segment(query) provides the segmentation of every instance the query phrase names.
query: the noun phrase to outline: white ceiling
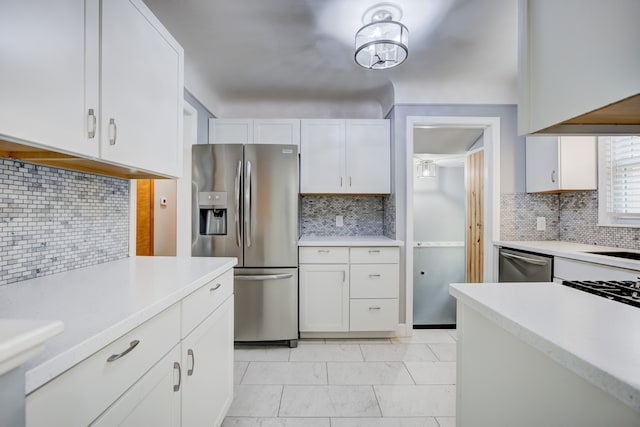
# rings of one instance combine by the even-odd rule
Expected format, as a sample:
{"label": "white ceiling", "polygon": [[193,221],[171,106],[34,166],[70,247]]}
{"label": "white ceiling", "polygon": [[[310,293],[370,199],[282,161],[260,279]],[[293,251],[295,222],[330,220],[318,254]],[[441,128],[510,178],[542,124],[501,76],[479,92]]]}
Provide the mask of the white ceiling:
{"label": "white ceiling", "polygon": [[[344,115],[339,110],[361,104],[365,106],[362,115],[382,117],[394,103],[515,103],[517,60],[517,13],[515,0],[392,0],[404,10],[401,20],[409,29],[409,57],[405,63],[391,70],[376,71],[360,68],[353,60],[354,34],[362,24],[361,18],[366,9],[380,1],[368,0],[143,0],[185,49],[185,85],[218,116],[233,104],[248,106],[269,103],[301,106],[311,102],[330,104],[334,110],[326,114]],[[230,115],[242,112],[229,108]]]}

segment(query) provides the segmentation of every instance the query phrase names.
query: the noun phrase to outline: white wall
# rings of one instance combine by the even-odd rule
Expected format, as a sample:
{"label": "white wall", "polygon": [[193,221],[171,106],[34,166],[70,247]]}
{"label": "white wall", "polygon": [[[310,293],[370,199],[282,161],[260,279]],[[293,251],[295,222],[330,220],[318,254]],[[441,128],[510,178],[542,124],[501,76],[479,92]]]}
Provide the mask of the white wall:
{"label": "white wall", "polygon": [[[154,256],[176,256],[176,234],[177,184],[177,180],[154,180]],[[167,202],[165,206],[161,205],[161,201],[164,197]]]}

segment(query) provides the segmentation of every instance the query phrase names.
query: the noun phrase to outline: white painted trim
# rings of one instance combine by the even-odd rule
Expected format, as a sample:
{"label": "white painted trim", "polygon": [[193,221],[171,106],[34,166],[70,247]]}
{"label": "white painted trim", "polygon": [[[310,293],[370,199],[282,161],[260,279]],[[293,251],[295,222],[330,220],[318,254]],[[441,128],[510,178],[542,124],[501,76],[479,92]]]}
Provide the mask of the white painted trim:
{"label": "white painted trim", "polygon": [[185,100],[183,104],[183,113],[184,123],[182,153],[182,175],[177,184],[177,193],[176,198],[177,202],[176,223],[176,256],[191,256],[191,220],[192,196],[191,192],[192,184],[191,172],[192,154],[192,145],[197,144],[198,130],[198,113],[197,109]]}
{"label": "white painted trim", "polygon": [[137,191],[137,181],[132,179],[133,180],[129,180],[129,191],[130,195],[129,200],[129,257],[136,257],[136,241],[137,211],[137,199],[136,195]]}
{"label": "white painted trim", "polygon": [[[406,121],[406,133],[407,137],[405,167],[406,171],[405,181],[406,189],[406,210],[405,217],[406,223],[404,241],[413,242],[413,209],[414,203],[413,166],[413,153],[414,149],[413,130],[415,126],[420,125],[446,127],[484,128],[483,148],[485,152],[484,172],[485,178],[485,227],[487,222],[487,218],[491,218],[491,233],[489,237],[485,232],[484,247],[484,282],[491,282],[496,281],[494,269],[494,257],[493,242],[499,240],[500,232],[500,117],[448,116],[407,116]],[[407,336],[411,336],[413,321],[413,245],[407,243],[405,255],[405,320]]]}

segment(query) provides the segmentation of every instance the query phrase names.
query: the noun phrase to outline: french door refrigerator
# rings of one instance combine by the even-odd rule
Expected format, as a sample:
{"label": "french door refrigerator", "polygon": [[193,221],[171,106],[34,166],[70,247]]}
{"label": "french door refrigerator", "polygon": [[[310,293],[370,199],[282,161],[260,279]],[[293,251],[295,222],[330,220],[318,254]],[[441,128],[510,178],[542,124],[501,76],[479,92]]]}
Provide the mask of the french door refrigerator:
{"label": "french door refrigerator", "polygon": [[291,348],[297,346],[298,329],[298,148],[294,145],[261,145],[208,144],[192,146],[192,256],[237,257],[238,264],[234,271],[235,323],[235,340],[241,342],[268,341],[288,341]]}

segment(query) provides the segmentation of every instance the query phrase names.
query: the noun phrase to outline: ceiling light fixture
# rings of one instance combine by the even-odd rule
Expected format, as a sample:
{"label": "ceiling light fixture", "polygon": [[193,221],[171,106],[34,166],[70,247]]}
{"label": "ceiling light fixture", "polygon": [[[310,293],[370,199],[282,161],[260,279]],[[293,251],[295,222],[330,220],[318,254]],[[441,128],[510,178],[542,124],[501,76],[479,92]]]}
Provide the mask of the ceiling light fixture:
{"label": "ceiling light fixture", "polygon": [[362,20],[364,25],[355,35],[355,60],[360,66],[370,69],[388,69],[401,64],[408,57],[408,30],[406,26],[398,22],[402,16],[402,10],[396,5],[389,3],[380,3],[368,9],[364,14]]}

